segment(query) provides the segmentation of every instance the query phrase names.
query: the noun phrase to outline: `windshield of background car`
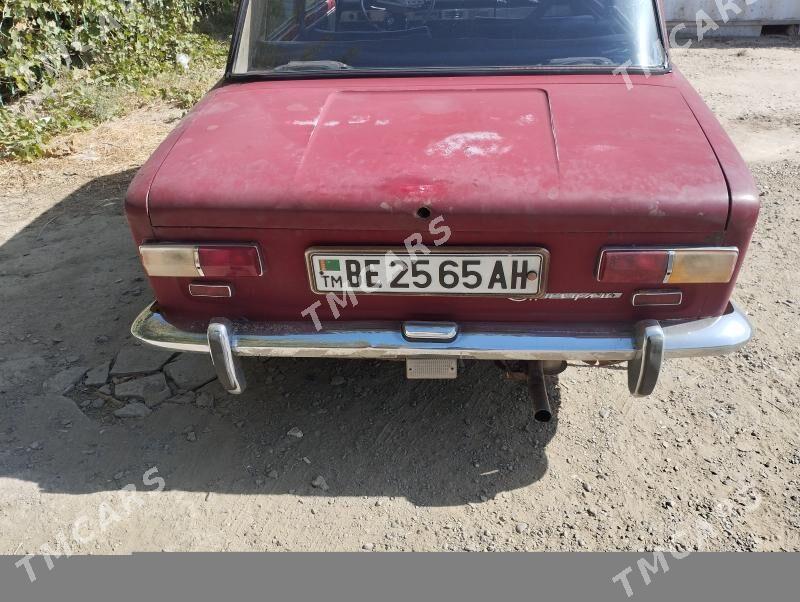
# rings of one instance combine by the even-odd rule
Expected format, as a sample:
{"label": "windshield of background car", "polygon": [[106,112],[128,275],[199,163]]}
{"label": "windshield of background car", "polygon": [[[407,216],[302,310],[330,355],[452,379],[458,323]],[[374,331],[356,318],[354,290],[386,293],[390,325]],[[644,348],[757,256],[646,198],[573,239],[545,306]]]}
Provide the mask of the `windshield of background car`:
{"label": "windshield of background car", "polygon": [[660,38],[654,0],[249,0],[239,27],[231,72],[237,74],[296,75],[356,71],[460,72],[492,69],[531,70],[594,69],[606,71],[617,67],[655,69],[664,68],[665,54]]}

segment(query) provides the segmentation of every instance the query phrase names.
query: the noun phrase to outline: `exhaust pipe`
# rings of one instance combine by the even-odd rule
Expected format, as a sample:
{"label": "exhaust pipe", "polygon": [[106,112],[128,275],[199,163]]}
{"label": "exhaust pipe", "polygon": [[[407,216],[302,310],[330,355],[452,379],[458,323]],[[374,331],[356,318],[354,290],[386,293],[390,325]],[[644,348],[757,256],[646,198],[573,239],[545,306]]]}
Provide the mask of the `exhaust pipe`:
{"label": "exhaust pipe", "polygon": [[530,361],[528,364],[528,386],[529,392],[534,408],[534,420],[546,423],[552,419],[552,412],[546,388],[543,363],[540,361]]}

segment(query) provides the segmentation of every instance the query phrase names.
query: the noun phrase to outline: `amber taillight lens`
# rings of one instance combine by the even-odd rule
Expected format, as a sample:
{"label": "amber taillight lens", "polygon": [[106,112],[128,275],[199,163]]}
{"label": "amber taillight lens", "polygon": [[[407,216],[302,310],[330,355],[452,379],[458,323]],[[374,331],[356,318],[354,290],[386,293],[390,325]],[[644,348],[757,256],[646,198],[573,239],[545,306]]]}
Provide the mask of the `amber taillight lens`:
{"label": "amber taillight lens", "polygon": [[729,282],[734,272],[738,257],[738,249],[709,249],[707,250],[688,250],[676,251],[670,275],[666,281],[670,283],[725,283]]}
{"label": "amber taillight lens", "polygon": [[671,284],[692,283],[729,283],[735,269],[738,258],[738,249],[731,247],[710,247],[708,248],[670,248],[604,249],[601,253],[597,274],[598,281],[609,283],[631,283],[646,284],[667,283]]}

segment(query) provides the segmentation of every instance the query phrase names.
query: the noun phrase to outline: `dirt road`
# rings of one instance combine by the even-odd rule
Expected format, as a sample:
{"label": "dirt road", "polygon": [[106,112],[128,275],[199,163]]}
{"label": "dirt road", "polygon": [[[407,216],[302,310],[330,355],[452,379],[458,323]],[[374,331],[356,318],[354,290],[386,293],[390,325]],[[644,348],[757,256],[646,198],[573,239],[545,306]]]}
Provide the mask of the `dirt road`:
{"label": "dirt road", "polygon": [[[151,298],[122,214],[120,199],[134,171],[180,117],[175,110],[156,106],[62,141],[65,155],[28,165],[0,164],[0,552],[19,555],[58,545],[63,533],[74,552],[107,553],[155,550],[646,550],[658,547],[718,550],[800,550],[800,385],[800,195],[800,44],[777,38],[764,41],[718,43],[675,53],[675,58],[736,139],[764,190],[762,216],[736,295],[756,325],[757,337],[744,351],[730,357],[671,361],[655,395],[638,401],[627,396],[624,370],[574,366],[556,384],[557,419],[549,425],[534,423],[523,386],[503,380],[494,365],[472,364],[457,381],[406,382],[400,364],[359,361],[291,360],[247,361],[250,389],[242,397],[225,396],[213,382],[196,393],[157,403],[146,418],[117,419],[114,397],[82,383],[62,397],[72,374],[104,365],[131,349],[130,322]],[[203,366],[185,366],[186,388],[200,387]],[[127,483],[148,494],[119,493]]]}

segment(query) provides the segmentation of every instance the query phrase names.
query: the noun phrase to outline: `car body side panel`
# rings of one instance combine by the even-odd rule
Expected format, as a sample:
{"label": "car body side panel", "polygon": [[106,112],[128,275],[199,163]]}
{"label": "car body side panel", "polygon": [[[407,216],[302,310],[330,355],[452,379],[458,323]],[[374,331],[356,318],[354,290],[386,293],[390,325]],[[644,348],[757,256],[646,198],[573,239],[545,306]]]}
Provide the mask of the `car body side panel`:
{"label": "car body side panel", "polygon": [[[674,72],[676,85],[692,110],[713,149],[725,176],[729,194],[730,207],[722,244],[736,246],[740,250],[739,260],[732,278],[722,294],[731,297],[756,225],[760,209],[760,194],[756,183],[742,156],[711,110],[678,69]],[[704,313],[714,315],[716,308],[715,299],[709,299]]]}

